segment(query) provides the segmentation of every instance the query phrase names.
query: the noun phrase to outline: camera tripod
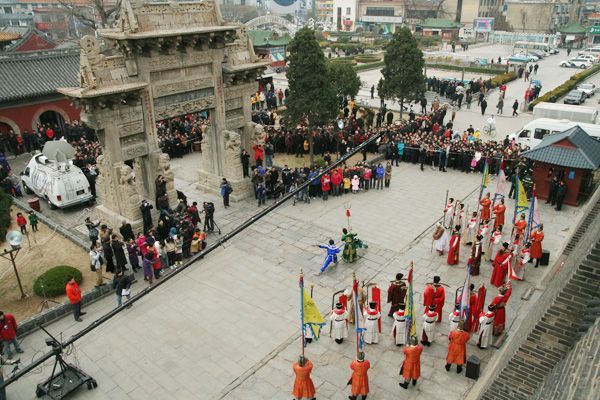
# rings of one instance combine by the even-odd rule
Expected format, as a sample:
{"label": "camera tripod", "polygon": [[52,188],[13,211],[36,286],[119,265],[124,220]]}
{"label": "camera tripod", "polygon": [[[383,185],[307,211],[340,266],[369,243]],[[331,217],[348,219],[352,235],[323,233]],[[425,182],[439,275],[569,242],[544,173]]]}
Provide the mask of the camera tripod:
{"label": "camera tripod", "polygon": [[43,279],[44,278],[40,279],[40,284],[42,292],[43,299],[41,302],[40,313],[45,309],[50,309],[49,302],[59,305],[60,303],[51,299],[47,298]]}

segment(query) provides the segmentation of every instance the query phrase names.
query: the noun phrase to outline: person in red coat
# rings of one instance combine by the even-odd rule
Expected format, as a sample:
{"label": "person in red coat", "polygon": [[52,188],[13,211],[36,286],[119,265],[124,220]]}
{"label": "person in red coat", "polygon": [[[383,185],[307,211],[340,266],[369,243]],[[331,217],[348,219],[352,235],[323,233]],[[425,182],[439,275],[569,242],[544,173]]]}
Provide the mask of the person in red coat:
{"label": "person in red coat", "polygon": [[331,176],[332,194],[334,196],[339,196],[341,192],[341,185],[343,180],[343,176],[339,169],[334,169]]}
{"label": "person in red coat", "polygon": [[481,207],[482,205],[481,217],[481,221],[485,221],[489,219],[490,219],[490,207],[492,202],[490,199],[490,193],[486,193],[486,196],[480,201]]}
{"label": "person in red coat", "polygon": [[460,233],[461,225],[456,225],[450,240],[449,248],[449,252],[447,257],[447,261],[448,265],[455,265],[459,263],[460,241],[461,237]]}
{"label": "person in red coat", "polygon": [[530,255],[531,259],[536,259],[535,267],[536,268],[539,266],[539,262],[542,256],[542,242],[544,238],[543,225],[540,225],[537,230],[532,233],[530,238],[531,244]]}
{"label": "person in red coat", "polygon": [[16,220],[18,226],[19,226],[21,234],[27,234],[27,229],[26,224],[27,226],[27,220],[20,211],[18,214],[17,212]]}
{"label": "person in red coat", "polygon": [[364,400],[366,399],[369,392],[368,371],[370,367],[370,362],[366,360],[363,352],[359,352],[357,359],[349,365],[353,372],[349,382],[351,385],[351,396],[349,396],[349,400],[357,400],[359,395]]}
{"label": "person in red coat", "polygon": [[320,181],[321,183],[321,188],[323,200],[328,200],[328,196],[331,189],[331,179],[330,175],[327,173],[322,176]]}
{"label": "person in red coat", "polygon": [[441,322],[442,318],[442,311],[445,301],[445,291],[443,287],[440,282],[440,276],[434,276],[433,283],[428,283],[424,291],[424,305],[426,309],[431,305],[435,305],[435,311],[438,315],[438,321],[436,322]]}
{"label": "person in red coat", "polygon": [[66,286],[65,291],[70,303],[72,304],[74,317],[77,322],[82,322],[81,315],[85,315],[87,313],[81,311],[81,306],[82,296],[81,291],[79,286],[75,280],[75,278],[71,276]]}
{"label": "person in red coat", "polygon": [[504,199],[501,199],[499,204],[498,204],[494,206],[493,211],[495,216],[494,229],[495,229],[501,226],[504,226],[505,220],[505,215],[506,207],[504,204]]}
{"label": "person in red coat", "polygon": [[254,157],[256,165],[256,167],[261,166],[262,166],[264,158],[264,151],[262,146],[260,145],[254,144],[252,147],[254,151]]}
{"label": "person in red coat", "polygon": [[505,284],[508,271],[508,267],[511,259],[512,253],[508,250],[509,245],[506,241],[498,252],[494,259],[493,264],[493,269],[492,274],[490,279],[490,283],[496,287],[500,287]]}
{"label": "person in red coat", "polygon": [[293,364],[293,370],[295,374],[295,378],[293,390],[293,393],[295,400],[313,400],[315,397],[315,388],[312,380],[310,376],[313,366],[312,362],[303,356],[300,356],[297,362]]}
{"label": "person in red coat", "polygon": [[509,281],[506,285],[499,288],[499,294],[492,299],[491,305],[495,305],[495,316],[493,324],[493,335],[497,336],[503,333],[505,329],[506,315],[506,311],[505,307],[512,293],[512,288]]}
{"label": "person in red coat", "polygon": [[[470,284],[469,305],[469,314],[465,324],[465,330],[470,331],[470,327],[478,320],[479,315],[475,311],[477,307],[477,303],[478,297],[477,293],[473,290],[476,288],[474,284]],[[456,301],[457,304],[461,304],[462,298],[462,292],[458,297]]]}
{"label": "person in red coat", "polygon": [[403,351],[405,358],[402,364],[400,372],[404,379],[403,383],[398,384],[405,389],[407,389],[410,381],[412,380],[413,387],[417,382],[420,377],[420,365],[421,363],[420,358],[423,351],[423,346],[419,344],[417,337],[413,336],[410,340],[410,345],[404,348]]}
{"label": "person in red coat", "polygon": [[458,328],[450,332],[449,337],[449,344],[445,368],[449,372],[452,364],[457,364],[457,372],[459,375],[462,371],[463,367],[466,363],[466,345],[470,338],[469,333],[465,329],[465,325],[464,320],[458,323]]}
{"label": "person in red coat", "polygon": [[4,352],[8,359],[12,358],[12,352],[10,348],[11,343],[17,353],[23,353],[23,352],[16,337],[17,337],[17,324],[16,320],[12,314],[6,313],[6,314],[2,311],[0,311],[0,340],[4,349]]}

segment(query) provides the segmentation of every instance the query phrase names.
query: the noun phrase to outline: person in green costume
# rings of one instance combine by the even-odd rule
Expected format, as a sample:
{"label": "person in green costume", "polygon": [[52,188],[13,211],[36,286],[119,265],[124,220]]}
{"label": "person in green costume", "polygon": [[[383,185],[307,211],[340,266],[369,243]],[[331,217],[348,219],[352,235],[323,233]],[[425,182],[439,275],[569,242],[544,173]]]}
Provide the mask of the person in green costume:
{"label": "person in green costume", "polygon": [[350,232],[345,228],[343,228],[343,234],[341,239],[344,243],[343,256],[344,261],[350,263],[356,261],[357,257],[357,248],[368,248],[368,245],[364,243],[359,239],[357,234],[351,231]]}

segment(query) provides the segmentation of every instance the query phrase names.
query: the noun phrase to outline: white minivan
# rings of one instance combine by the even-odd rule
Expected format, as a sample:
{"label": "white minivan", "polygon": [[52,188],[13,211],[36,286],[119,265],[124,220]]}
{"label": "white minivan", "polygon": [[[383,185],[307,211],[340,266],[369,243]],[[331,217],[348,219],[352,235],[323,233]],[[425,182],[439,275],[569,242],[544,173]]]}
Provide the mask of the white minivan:
{"label": "white minivan", "polygon": [[29,194],[34,193],[40,198],[46,200],[51,208],[64,208],[80,204],[91,204],[93,200],[89,182],[81,169],[73,164],[68,149],[64,153],[65,145],[71,147],[67,143],[55,145],[51,144],[59,142],[48,142],[45,146],[43,152],[34,155],[21,174],[22,181],[25,192]]}
{"label": "white minivan", "polygon": [[591,136],[597,139],[600,139],[600,125],[596,124],[585,123],[563,120],[544,118],[538,118],[522,127],[517,132],[510,136],[511,139],[516,138],[517,142],[523,145],[526,145],[532,148],[538,145],[545,135],[559,133],[578,125]]}

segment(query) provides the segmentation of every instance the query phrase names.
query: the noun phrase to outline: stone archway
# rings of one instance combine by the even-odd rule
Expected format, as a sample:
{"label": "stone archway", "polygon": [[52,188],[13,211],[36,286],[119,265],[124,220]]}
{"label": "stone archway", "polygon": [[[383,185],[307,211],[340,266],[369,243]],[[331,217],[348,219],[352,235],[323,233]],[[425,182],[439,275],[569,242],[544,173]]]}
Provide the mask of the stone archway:
{"label": "stone archway", "polygon": [[12,120],[6,117],[0,116],[0,123],[3,123],[7,125],[18,135],[21,133],[19,126]]}
{"label": "stone archway", "polygon": [[32,130],[33,132],[37,131],[37,125],[39,121],[42,114],[48,111],[53,111],[60,115],[63,119],[65,123],[70,123],[71,121],[68,113],[59,107],[52,105],[44,105],[37,109],[32,118],[31,125],[32,123]]}
{"label": "stone archway", "polygon": [[264,15],[251,20],[246,23],[246,29],[255,29],[261,26],[274,26],[283,28],[285,31],[289,32],[290,36],[294,36],[297,30],[297,26],[293,24],[287,20],[281,17],[273,15]]}

